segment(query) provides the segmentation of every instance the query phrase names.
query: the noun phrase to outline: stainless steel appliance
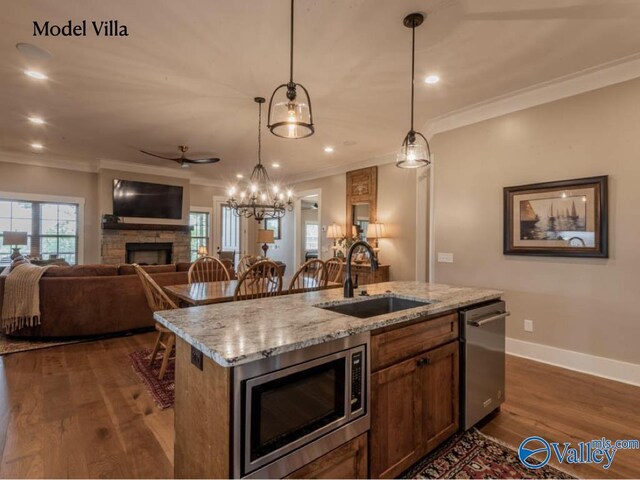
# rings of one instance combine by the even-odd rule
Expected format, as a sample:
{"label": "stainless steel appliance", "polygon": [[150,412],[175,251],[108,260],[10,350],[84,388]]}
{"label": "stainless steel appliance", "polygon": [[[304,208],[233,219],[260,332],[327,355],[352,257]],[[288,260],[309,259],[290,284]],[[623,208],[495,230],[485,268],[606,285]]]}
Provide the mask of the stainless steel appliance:
{"label": "stainless steel appliance", "polygon": [[234,404],[233,452],[234,478],[281,478],[368,430],[370,425],[369,408],[369,350],[370,336],[368,332],[271,357],[236,367],[233,373]]}
{"label": "stainless steel appliance", "polygon": [[511,314],[506,311],[505,301],[499,301],[477,307],[461,310],[460,315],[461,348],[462,358],[461,364],[464,381],[461,391],[461,412],[462,418],[461,425],[467,430],[498,408],[504,401],[505,377],[505,318]]}

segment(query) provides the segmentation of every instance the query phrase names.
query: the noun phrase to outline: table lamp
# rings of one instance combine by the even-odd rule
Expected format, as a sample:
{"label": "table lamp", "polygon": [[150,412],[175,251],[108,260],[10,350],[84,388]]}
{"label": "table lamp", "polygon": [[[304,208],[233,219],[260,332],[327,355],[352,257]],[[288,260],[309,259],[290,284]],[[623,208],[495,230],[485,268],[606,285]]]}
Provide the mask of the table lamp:
{"label": "table lamp", "polygon": [[208,255],[208,251],[206,246],[204,245],[200,245],[197,252],[199,257],[203,257]]}
{"label": "table lamp", "polygon": [[367,240],[374,239],[374,248],[378,249],[379,245],[378,238],[385,238],[384,224],[380,223],[370,223],[367,227],[366,236]]}
{"label": "table lamp", "polygon": [[13,260],[21,255],[20,251],[18,246],[23,246],[28,244],[28,232],[21,232],[3,231],[3,246],[13,246],[13,251],[10,258]]}
{"label": "table lamp", "polygon": [[341,226],[335,223],[333,223],[327,227],[327,238],[333,240],[333,244],[332,248],[334,251],[334,256],[337,249],[337,239],[342,238],[343,235]]}
{"label": "table lamp", "polygon": [[267,252],[269,247],[268,244],[270,243],[274,243],[274,230],[267,230],[261,229],[257,231],[257,243],[262,243],[262,249],[266,258],[267,256]]}

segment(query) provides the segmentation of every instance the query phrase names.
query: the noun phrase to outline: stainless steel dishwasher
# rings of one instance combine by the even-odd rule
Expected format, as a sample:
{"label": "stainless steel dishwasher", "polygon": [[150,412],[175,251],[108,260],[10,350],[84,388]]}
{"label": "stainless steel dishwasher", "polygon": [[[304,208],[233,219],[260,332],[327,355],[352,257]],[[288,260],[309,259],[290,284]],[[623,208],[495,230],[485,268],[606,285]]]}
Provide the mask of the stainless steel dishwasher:
{"label": "stainless steel dishwasher", "polygon": [[461,425],[467,430],[498,408],[504,402],[505,378],[505,318],[510,315],[506,310],[505,302],[498,301],[492,303],[461,310],[460,315],[461,349],[462,357],[461,365],[464,382],[461,391]]}

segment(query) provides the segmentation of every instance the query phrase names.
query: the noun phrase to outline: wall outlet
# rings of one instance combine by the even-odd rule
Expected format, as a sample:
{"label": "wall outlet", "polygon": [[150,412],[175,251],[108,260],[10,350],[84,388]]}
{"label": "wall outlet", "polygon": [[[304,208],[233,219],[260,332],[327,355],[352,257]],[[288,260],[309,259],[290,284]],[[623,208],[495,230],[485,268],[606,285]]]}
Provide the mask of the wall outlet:
{"label": "wall outlet", "polygon": [[527,332],[533,332],[533,320],[524,319],[524,330]]}
{"label": "wall outlet", "polygon": [[191,363],[196,366],[199,370],[203,370],[203,353],[199,350],[192,346],[191,347]]}
{"label": "wall outlet", "polygon": [[437,257],[437,261],[441,263],[452,263],[454,262],[453,253],[444,253],[438,252]]}

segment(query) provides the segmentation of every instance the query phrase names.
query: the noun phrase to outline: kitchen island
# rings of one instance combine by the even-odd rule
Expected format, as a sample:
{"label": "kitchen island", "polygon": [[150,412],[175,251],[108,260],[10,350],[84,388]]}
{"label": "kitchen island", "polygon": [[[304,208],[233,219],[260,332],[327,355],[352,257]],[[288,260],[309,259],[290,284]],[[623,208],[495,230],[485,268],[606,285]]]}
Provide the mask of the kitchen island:
{"label": "kitchen island", "polygon": [[[156,320],[174,332],[178,338],[176,356],[175,477],[221,477],[262,475],[383,477],[397,475],[458,430],[458,309],[499,299],[500,291],[413,282],[388,282],[366,286],[369,296],[344,299],[340,290],[328,290],[155,313]],[[266,406],[270,395],[279,401],[270,406],[271,412],[284,404],[282,393],[296,391],[300,412],[289,406],[278,424],[304,417],[307,404],[335,401],[339,393],[346,398],[344,406],[337,403],[330,419],[343,430],[349,430],[349,424],[337,419],[339,410],[345,418],[352,414],[357,435],[344,445],[332,445],[332,451],[310,450],[284,466],[271,470],[256,461],[256,470],[251,472],[251,462],[242,456],[260,455],[269,460],[275,451],[288,452],[280,443],[291,433],[254,416],[260,404],[246,392],[264,387],[250,388],[251,370],[268,364],[273,372],[286,372],[304,359],[337,358],[337,352],[355,352],[345,362],[342,370],[323,371],[305,384],[300,372],[271,381],[282,384],[287,378],[297,378],[298,384],[278,390],[263,390],[261,399]],[[388,309],[390,313],[372,314],[363,319],[356,316],[371,299]],[[336,386],[345,374],[352,375],[344,388],[324,390],[320,379],[331,378]],[[248,440],[251,422],[256,423],[255,445]],[[435,420],[433,429],[415,427]],[[294,447],[304,439],[292,437]],[[328,424],[317,427],[319,431],[329,428]],[[313,366],[310,375],[322,366]]]}

